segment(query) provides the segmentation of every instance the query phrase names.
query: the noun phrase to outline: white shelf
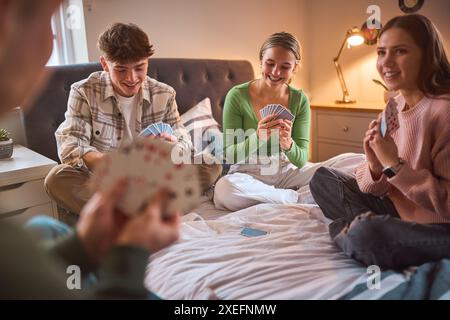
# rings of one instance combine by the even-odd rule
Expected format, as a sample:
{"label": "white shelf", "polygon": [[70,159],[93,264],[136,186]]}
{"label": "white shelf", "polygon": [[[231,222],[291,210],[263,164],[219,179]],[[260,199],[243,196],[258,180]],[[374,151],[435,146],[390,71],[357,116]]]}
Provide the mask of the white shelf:
{"label": "white shelf", "polygon": [[45,191],[44,186],[45,177],[52,168],[58,164],[56,162],[29,149],[20,145],[15,145],[12,158],[6,159],[0,159],[0,218],[5,218],[19,222],[24,222],[35,214],[45,214],[53,217],[57,217],[57,210],[56,205],[48,196]]}
{"label": "white shelf", "polygon": [[14,145],[14,149],[12,157],[8,159],[0,159],[0,187],[38,179],[44,178],[51,169],[58,164],[56,162],[25,147],[20,145]]}

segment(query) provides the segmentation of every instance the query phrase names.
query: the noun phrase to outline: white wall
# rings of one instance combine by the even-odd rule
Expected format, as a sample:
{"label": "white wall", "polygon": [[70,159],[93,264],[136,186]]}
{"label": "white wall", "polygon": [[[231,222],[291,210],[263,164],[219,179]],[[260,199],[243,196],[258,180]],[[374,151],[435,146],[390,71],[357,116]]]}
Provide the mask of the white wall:
{"label": "white wall", "polygon": [[[308,79],[311,90],[311,97],[313,101],[328,102],[341,98],[342,94],[333,61],[342,43],[346,30],[354,26],[360,27],[369,15],[366,11],[367,7],[372,4],[380,6],[381,12],[381,19],[383,24],[394,16],[403,14],[399,8],[397,0],[315,0],[307,2],[309,39],[307,49],[314,58],[309,61],[308,70],[310,70]],[[380,78],[375,68],[376,58],[376,46],[361,45],[350,49],[345,48],[340,60],[350,95],[360,103],[369,102],[382,102],[383,89],[372,82],[372,78]],[[450,23],[448,16],[450,9],[450,0],[427,0],[419,13],[426,15],[435,23],[441,32],[447,44],[447,48],[450,49]]]}
{"label": "white wall", "polygon": [[[402,14],[397,0],[204,0],[84,0],[87,38],[90,61],[98,60],[99,53],[96,47],[97,36],[110,24],[118,21],[135,23],[148,33],[156,49],[155,57],[172,57],[226,59],[245,59],[251,61],[256,74],[259,70],[258,51],[265,38],[272,33],[279,31],[288,31],[297,35],[303,47],[303,60],[302,67],[293,81],[293,85],[303,88],[315,102],[331,102],[341,97],[341,90],[332,59],[336,56],[347,29],[356,26],[360,27],[369,15],[365,11],[370,4],[380,5],[383,24],[394,16]],[[371,78],[379,78],[375,68],[376,54],[376,46],[361,46],[344,50],[340,61],[350,94],[361,104],[368,102],[382,103],[383,90],[372,82]],[[450,21],[447,17],[450,11],[450,0],[427,0],[419,13],[426,15],[437,25],[450,49]]]}
{"label": "white wall", "polygon": [[[89,1],[91,12],[85,7],[85,16],[89,56],[90,61],[98,60],[99,52],[96,47],[97,36],[109,25],[115,22],[133,22],[140,26],[149,36],[156,49],[154,57],[202,58],[219,59],[243,59],[250,60],[257,75],[259,67],[258,52],[262,43],[270,34],[280,31],[287,31],[296,35],[301,42],[306,42],[306,26],[303,18],[306,0],[163,0],[96,0]],[[292,84],[307,89],[307,71],[300,69]]]}

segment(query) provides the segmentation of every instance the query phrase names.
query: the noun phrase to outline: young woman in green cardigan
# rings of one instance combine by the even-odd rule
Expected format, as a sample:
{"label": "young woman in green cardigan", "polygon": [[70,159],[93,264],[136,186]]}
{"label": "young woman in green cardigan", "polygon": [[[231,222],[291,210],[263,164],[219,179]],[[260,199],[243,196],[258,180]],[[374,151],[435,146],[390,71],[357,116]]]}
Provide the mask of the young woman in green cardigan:
{"label": "young woman in green cardigan", "polygon": [[[299,199],[297,188],[308,183],[310,177],[305,177],[300,170],[306,163],[308,159],[310,120],[310,105],[307,96],[300,90],[289,85],[301,59],[299,41],[291,34],[282,32],[273,34],[264,42],[260,50],[261,78],[235,86],[228,93],[225,101],[223,119],[224,141],[226,161],[233,164],[230,169],[229,174],[221,178],[216,184],[214,200],[216,207],[231,210],[238,210],[260,203],[296,203]],[[280,104],[290,111],[295,117],[292,121],[277,118],[273,113],[261,118],[260,110],[269,104]]]}

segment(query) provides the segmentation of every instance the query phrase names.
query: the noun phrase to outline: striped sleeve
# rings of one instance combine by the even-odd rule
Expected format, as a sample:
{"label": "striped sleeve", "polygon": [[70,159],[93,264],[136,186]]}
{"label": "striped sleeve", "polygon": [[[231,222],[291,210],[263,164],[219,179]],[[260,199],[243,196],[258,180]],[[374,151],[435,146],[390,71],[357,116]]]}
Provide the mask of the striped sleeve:
{"label": "striped sleeve", "polygon": [[164,116],[164,122],[170,124],[174,131],[174,133],[178,140],[178,143],[182,145],[186,150],[193,150],[193,145],[190,136],[186,129],[182,123],[179,113],[177,104],[175,98],[175,93],[170,96],[170,97],[167,101],[166,108],[166,112]]}
{"label": "striped sleeve", "polygon": [[81,168],[85,165],[82,158],[86,153],[97,150],[96,148],[90,145],[92,128],[92,118],[87,98],[79,89],[72,85],[68,101],[68,108],[65,114],[65,120],[59,127],[55,133],[57,144],[58,155],[62,163]]}

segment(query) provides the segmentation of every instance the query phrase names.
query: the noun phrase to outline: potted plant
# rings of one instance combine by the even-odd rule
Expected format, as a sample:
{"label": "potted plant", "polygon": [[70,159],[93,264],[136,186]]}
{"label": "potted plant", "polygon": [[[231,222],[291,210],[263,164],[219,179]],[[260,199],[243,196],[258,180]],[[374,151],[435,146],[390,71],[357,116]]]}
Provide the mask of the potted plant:
{"label": "potted plant", "polygon": [[0,129],[0,159],[10,158],[12,156],[13,150],[13,141],[10,137],[10,135],[8,131],[4,129]]}

